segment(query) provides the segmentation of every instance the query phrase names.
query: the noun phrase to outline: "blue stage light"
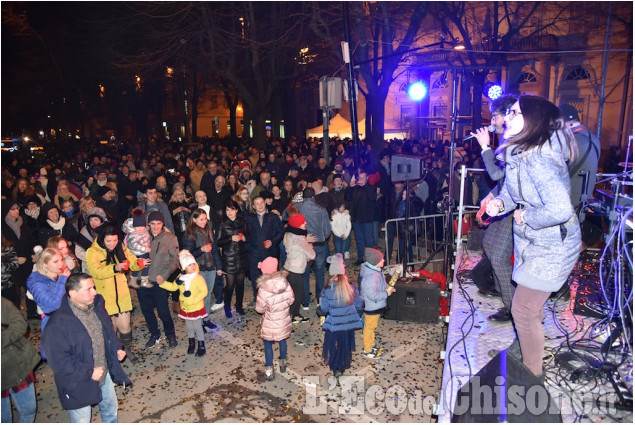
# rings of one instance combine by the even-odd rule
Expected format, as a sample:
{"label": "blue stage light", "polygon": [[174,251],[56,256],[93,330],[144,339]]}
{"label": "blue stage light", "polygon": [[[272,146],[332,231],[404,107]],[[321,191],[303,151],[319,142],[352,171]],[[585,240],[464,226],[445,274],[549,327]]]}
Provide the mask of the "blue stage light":
{"label": "blue stage light", "polygon": [[417,82],[410,85],[407,92],[410,99],[414,101],[419,101],[423,99],[427,94],[427,89],[425,85],[421,82]]}
{"label": "blue stage light", "polygon": [[497,84],[490,84],[486,87],[487,93],[486,91],[486,96],[491,100],[495,100],[501,97],[503,93],[503,90],[501,86]]}

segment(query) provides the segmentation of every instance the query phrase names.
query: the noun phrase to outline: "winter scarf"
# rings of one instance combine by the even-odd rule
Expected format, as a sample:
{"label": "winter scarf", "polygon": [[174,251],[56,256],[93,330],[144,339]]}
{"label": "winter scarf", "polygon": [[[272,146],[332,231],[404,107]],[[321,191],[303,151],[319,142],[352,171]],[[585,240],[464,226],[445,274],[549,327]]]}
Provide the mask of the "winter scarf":
{"label": "winter scarf", "polygon": [[6,215],[5,220],[6,224],[12,229],[18,238],[18,240],[21,236],[21,227],[23,223],[23,220],[21,216],[18,216],[18,218],[14,220],[12,220],[7,216]]}
{"label": "winter scarf", "polygon": [[291,233],[297,235],[303,236],[307,236],[308,235],[308,231],[300,228],[296,228],[291,226],[287,226],[286,231],[286,232]]}
{"label": "winter scarf", "polygon": [[47,222],[51,227],[52,228],[57,231],[61,231],[64,228],[65,224],[65,219],[64,217],[60,217],[58,222],[56,223],[54,223],[48,219],[46,219]]}

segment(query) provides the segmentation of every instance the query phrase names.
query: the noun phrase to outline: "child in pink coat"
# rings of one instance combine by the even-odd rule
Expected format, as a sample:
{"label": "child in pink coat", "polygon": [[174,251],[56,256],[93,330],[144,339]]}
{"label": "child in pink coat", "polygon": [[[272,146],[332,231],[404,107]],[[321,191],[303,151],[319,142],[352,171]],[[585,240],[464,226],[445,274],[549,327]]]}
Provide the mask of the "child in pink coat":
{"label": "child in pink coat", "polygon": [[286,278],[288,274],[285,270],[278,271],[278,260],[273,257],[268,257],[257,265],[264,274],[257,280],[258,292],[255,310],[262,315],[260,336],[264,340],[265,354],[265,380],[273,380],[275,376],[273,366],[273,343],[278,341],[280,350],[280,372],[285,374],[286,370],[287,340],[292,332],[292,322],[289,308],[294,302],[294,294],[289,283]]}

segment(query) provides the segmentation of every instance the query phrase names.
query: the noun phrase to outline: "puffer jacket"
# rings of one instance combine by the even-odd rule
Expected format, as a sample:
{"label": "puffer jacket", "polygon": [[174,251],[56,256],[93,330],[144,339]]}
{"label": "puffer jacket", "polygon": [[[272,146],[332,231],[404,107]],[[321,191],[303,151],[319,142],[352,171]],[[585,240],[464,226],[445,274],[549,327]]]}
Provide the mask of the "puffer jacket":
{"label": "puffer jacket", "polygon": [[312,260],[315,259],[316,254],[311,244],[307,240],[306,236],[304,236],[286,232],[283,240],[287,256],[284,266],[286,270],[294,273],[301,274],[305,272],[308,260]]}
{"label": "puffer jacket", "polygon": [[363,312],[363,300],[355,287],[353,286],[355,296],[352,304],[348,305],[344,302],[337,299],[336,293],[338,282],[332,280],[326,288],[324,289],[320,298],[320,304],[317,310],[318,316],[326,316],[323,326],[324,330],[335,332],[362,328],[362,323],[360,317]]}
{"label": "puffer jacket", "polygon": [[178,290],[180,294],[179,299],[180,309],[187,313],[190,313],[198,311],[204,308],[204,300],[208,293],[207,285],[203,277],[198,273],[191,281],[189,288],[190,296],[185,296],[185,286],[180,279],[181,275],[176,278],[174,282],[165,281],[160,287],[168,291],[174,291]]}
{"label": "puffer jacket", "polygon": [[364,301],[364,311],[368,314],[379,314],[383,312],[387,305],[387,299],[388,295],[386,291],[387,285],[384,275],[381,270],[365,262],[362,266],[359,273],[361,295]]}
{"label": "puffer jacket", "polygon": [[[245,220],[241,217],[237,216],[233,221],[228,219],[223,222],[220,227],[217,241],[218,246],[222,248],[222,257],[223,271],[229,274],[234,274],[247,271],[248,267],[247,244],[249,240],[249,232]],[[245,241],[234,242],[231,237],[240,233],[244,234]]]}
{"label": "puffer jacket", "polygon": [[28,325],[17,308],[6,298],[2,298],[1,303],[1,320],[2,324],[1,339],[1,358],[2,376],[1,387],[2,391],[19,385],[35,367],[40,362],[40,357],[31,343],[25,336]]}
{"label": "puffer jacket", "polygon": [[129,218],[122,224],[122,229],[126,235],[124,239],[124,243],[135,256],[140,256],[150,252],[150,234],[146,227],[146,229],[142,231],[137,231],[133,225],[133,218]]}
{"label": "puffer jacket", "polygon": [[[220,269],[222,266],[222,262],[220,257],[218,244],[216,240],[212,240],[201,230],[195,225],[193,234],[186,233],[183,237],[182,244],[183,244],[182,249],[188,250],[195,258],[201,271],[210,271]],[[200,249],[207,243],[212,243],[212,251],[208,252],[204,252]]]}
{"label": "puffer jacket", "polygon": [[344,210],[344,212],[340,214],[339,210],[335,209],[331,218],[331,225],[333,234],[345,240],[350,235],[352,228],[352,224],[350,214],[348,210]]}
{"label": "puffer jacket", "polygon": [[34,270],[27,279],[26,283],[27,289],[31,294],[34,301],[45,315],[42,319],[41,324],[41,330],[43,332],[51,314],[59,308],[62,299],[65,294],[65,283],[69,276],[59,275],[57,281],[54,281],[48,277]]}
{"label": "puffer jacket", "polygon": [[263,315],[261,319],[261,331],[260,335],[263,340],[272,341],[281,341],[289,338],[292,330],[292,322],[289,308],[295,300],[293,291],[286,278],[289,274],[285,271],[281,271],[268,275],[263,275],[258,278],[258,292],[256,306],[256,311]]}
{"label": "puffer jacket", "polygon": [[[105,307],[109,315],[112,315],[124,312],[128,312],[132,310],[132,302],[126,276],[123,272],[115,272],[114,268],[114,264],[106,264],[106,250],[98,245],[96,238],[91,247],[87,250],[86,257],[86,263],[88,272],[94,280],[96,291],[104,297],[105,303]],[[126,247],[122,245],[123,252],[126,258],[129,262],[129,269],[132,271],[139,271],[142,269],[137,263],[137,258]]]}

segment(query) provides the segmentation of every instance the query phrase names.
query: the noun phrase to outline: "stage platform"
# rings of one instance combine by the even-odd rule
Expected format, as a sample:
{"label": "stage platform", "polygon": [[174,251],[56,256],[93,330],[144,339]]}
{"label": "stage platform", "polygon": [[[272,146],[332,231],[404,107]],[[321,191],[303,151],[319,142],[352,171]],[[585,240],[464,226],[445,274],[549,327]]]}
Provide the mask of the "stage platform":
{"label": "stage platform", "polygon": [[[457,255],[452,291],[442,387],[438,415],[438,422],[451,422],[458,391],[491,360],[488,354],[489,349],[505,349],[515,337],[511,322],[501,323],[490,322],[487,318],[502,306],[500,298],[483,296],[478,293],[478,289],[469,278],[462,278],[464,271],[472,269],[481,258],[481,253],[464,250],[464,245]],[[571,283],[573,294],[569,300],[549,300],[545,306],[543,323],[546,339],[545,353],[546,387],[560,409],[563,422],[583,422],[590,423],[621,422],[632,423],[632,410],[623,410],[616,408],[615,404],[619,399],[612,383],[601,374],[587,379],[577,379],[572,373],[556,363],[557,354],[567,350],[567,332],[570,343],[588,335],[599,319],[581,316],[573,313],[577,280],[572,278]],[[618,370],[632,388],[632,357],[630,353],[627,359],[610,357],[608,361],[620,365]],[[575,271],[588,275],[594,273],[594,254],[583,255]]]}

